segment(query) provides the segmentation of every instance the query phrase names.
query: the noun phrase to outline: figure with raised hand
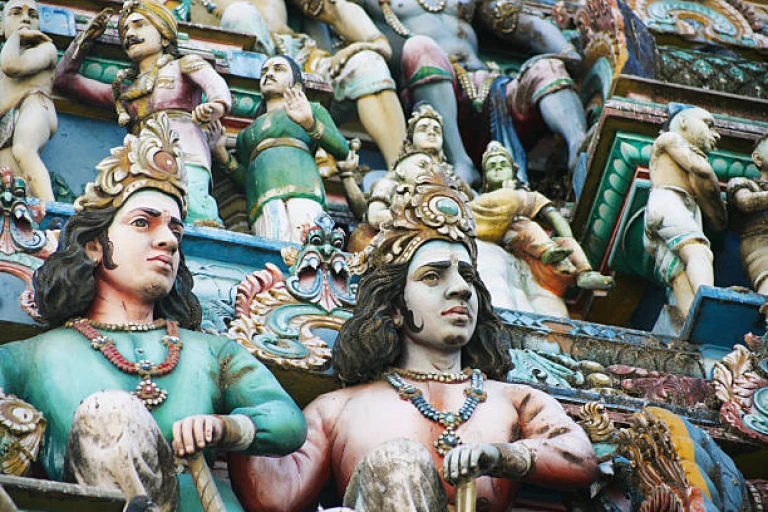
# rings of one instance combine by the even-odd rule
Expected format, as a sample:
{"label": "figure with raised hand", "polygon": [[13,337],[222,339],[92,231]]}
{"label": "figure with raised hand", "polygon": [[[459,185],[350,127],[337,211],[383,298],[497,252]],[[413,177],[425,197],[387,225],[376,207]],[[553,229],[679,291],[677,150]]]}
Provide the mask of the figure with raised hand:
{"label": "figure with raised hand", "polygon": [[727,224],[727,211],[720,192],[719,183],[706,155],[715,149],[720,137],[715,130],[713,116],[704,109],[683,105],[671,105],[671,113],[664,130],[654,143],[650,163],[651,188],[645,214],[644,247],[654,260],[656,274],[661,281],[671,288],[679,311],[683,316],[687,315],[699,287],[703,285],[714,286],[713,256],[709,241],[703,229],[705,219],[713,230],[724,230]]}
{"label": "figure with raised hand", "polygon": [[292,0],[293,5],[308,17],[328,24],[348,43],[332,54],[320,48],[315,40],[307,35],[294,32],[288,25],[287,1],[279,0],[218,0],[209,3],[211,11],[221,18],[221,27],[255,35],[263,49],[270,55],[285,54],[296,60],[303,71],[317,75],[331,84],[334,90],[334,101],[338,104],[353,103],[362,126],[378,147],[388,167],[392,168],[405,133],[405,119],[387,63],[391,56],[391,49],[388,42],[361,7],[348,0]]}
{"label": "figure with raised hand", "polygon": [[585,434],[550,396],[527,386],[503,383],[510,364],[508,335],[490,305],[488,293],[477,273],[474,223],[465,203],[467,198],[438,174],[423,174],[393,201],[393,222],[385,224],[367,250],[357,256],[357,269],[364,272],[359,286],[354,316],[344,324],[332,352],[333,367],[346,388],[317,397],[305,410],[309,430],[306,443],[296,454],[284,458],[230,457],[231,478],[247,509],[263,511],[293,511],[308,508],[332,476],[345,506],[368,511],[416,510],[445,511],[456,506],[456,485],[476,479],[477,503],[486,511],[510,510],[521,481],[565,490],[588,486],[596,474],[596,456]]}
{"label": "figure with raised hand", "polygon": [[256,120],[238,134],[236,155],[228,154],[222,137],[214,147],[214,154],[226,173],[245,189],[248,218],[253,234],[269,239],[301,243],[302,226],[314,224],[314,220],[325,210],[325,189],[314,158],[316,148],[322,148],[339,160],[344,160],[351,154],[346,140],[336,127],[327,110],[321,105],[307,100],[301,71],[293,59],[284,55],[269,58],[262,66],[260,78],[262,101],[258,108]]}
{"label": "figure with raised hand", "polygon": [[753,162],[760,172],[760,177],[753,179],[744,177],[734,178],[728,182],[728,202],[733,205],[742,217],[743,223],[741,230],[740,254],[742,265],[750,280],[755,292],[768,296],[768,221],[765,214],[768,209],[768,133],[757,142],[752,155]]}
{"label": "figure with raised hand", "polygon": [[185,156],[190,204],[188,221],[205,225],[222,226],[215,200],[210,194],[211,180],[211,156],[208,144],[201,127],[224,116],[231,107],[231,94],[225,81],[208,62],[196,55],[179,56],[177,23],[172,13],[162,5],[148,0],[127,0],[121,9],[118,21],[118,32],[125,51],[132,63],[131,68],[119,72],[111,85],[79,75],[78,70],[95,40],[103,34],[112,12],[109,8],[97,15],[85,30],[72,43],[58,65],[55,84],[58,91],[92,104],[115,107],[119,123],[135,136],[149,121],[163,111],[170,119],[174,130],[178,132]]}
{"label": "figure with raised hand", "polygon": [[8,167],[27,180],[33,196],[45,201],[55,200],[48,170],[40,156],[40,151],[57,130],[58,124],[55,108],[51,97],[57,58],[56,48],[49,37],[39,30],[39,9],[35,0],[9,0],[3,8],[2,26],[5,43],[0,52],[0,167]]}
{"label": "figure with raised hand", "polygon": [[[212,457],[217,450],[276,456],[285,455],[299,447],[305,439],[305,420],[298,408],[267,369],[239,345],[228,339],[199,332],[201,310],[181,248],[188,202],[179,142],[164,114],[148,120],[139,137],[127,134],[124,144],[98,165],[98,177],[75,203],[75,213],[62,232],[59,247],[34,274],[35,301],[51,330],[33,338],[0,346],[0,388],[19,397],[41,411],[47,423],[40,461],[49,478],[122,491],[128,501],[142,495],[161,511],[201,510],[189,473],[177,475],[174,457],[188,458],[191,466],[200,469],[200,452]],[[228,486],[218,486],[227,511],[242,510]],[[213,481],[208,480],[206,495],[210,496]],[[192,477],[204,475],[196,469]]]}

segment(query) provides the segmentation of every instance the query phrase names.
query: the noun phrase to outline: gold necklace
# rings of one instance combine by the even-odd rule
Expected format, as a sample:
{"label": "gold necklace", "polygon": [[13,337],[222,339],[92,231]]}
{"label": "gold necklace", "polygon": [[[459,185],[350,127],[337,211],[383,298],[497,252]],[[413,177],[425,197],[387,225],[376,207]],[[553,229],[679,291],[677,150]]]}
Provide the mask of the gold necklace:
{"label": "gold necklace", "polygon": [[460,383],[468,381],[472,376],[472,370],[468,369],[465,369],[461,372],[453,373],[431,372],[424,372],[415,370],[396,368],[392,367],[388,373],[395,372],[403,377],[418,381],[433,381],[443,383]]}
{"label": "gold necklace", "polygon": [[123,323],[111,323],[101,322],[89,319],[81,319],[94,328],[110,331],[124,331],[128,332],[133,331],[148,331],[160,329],[166,327],[166,319],[157,319],[150,323],[137,323],[133,322]]}

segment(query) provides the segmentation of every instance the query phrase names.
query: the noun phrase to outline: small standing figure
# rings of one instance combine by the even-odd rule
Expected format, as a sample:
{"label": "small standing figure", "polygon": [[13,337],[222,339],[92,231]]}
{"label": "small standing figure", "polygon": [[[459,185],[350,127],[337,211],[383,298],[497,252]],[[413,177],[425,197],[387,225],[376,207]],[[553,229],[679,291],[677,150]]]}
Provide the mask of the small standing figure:
{"label": "small standing figure", "polygon": [[249,223],[254,234],[269,239],[300,243],[303,225],[314,225],[314,221],[325,209],[325,190],[313,155],[319,146],[339,160],[345,160],[350,154],[349,145],[334,123],[326,109],[319,104],[307,100],[300,68],[289,56],[275,56],[262,65],[260,82],[262,101],[257,110],[257,119],[238,134],[236,156],[227,153],[223,136],[213,148],[215,158],[222,163],[225,171],[245,189]]}
{"label": "small standing figure", "polygon": [[[126,126],[130,133],[137,135],[150,119],[165,111],[170,119],[173,128],[180,136],[187,174],[190,209],[187,221],[208,225],[221,226],[221,221],[215,200],[209,193],[211,181],[211,158],[209,146],[200,126],[219,119],[229,111],[231,104],[231,94],[225,81],[207,62],[197,55],[179,56],[177,23],[172,13],[162,5],[149,1],[127,0],[119,14],[118,27],[120,39],[132,65],[129,69],[119,72],[111,85],[79,75],[78,70],[94,41],[104,33],[112,10],[107,8],[94,18],[85,31],[73,41],[57,67],[55,87],[62,92],[92,104],[115,107],[120,125]],[[207,101],[201,101],[204,93]]]}
{"label": "small standing figure", "polygon": [[3,9],[3,30],[5,43],[0,54],[0,166],[8,166],[27,180],[33,196],[45,201],[55,200],[48,171],[39,154],[42,148],[55,133],[58,126],[55,108],[50,95],[52,91],[57,58],[56,48],[49,37],[39,30],[39,13],[37,3],[33,0],[10,0]]}
{"label": "small standing figure", "polygon": [[651,188],[645,214],[644,247],[654,259],[657,276],[672,289],[678,309],[683,316],[687,315],[699,286],[714,284],[713,256],[709,241],[703,232],[703,218],[713,230],[723,230],[727,223],[727,209],[721,196],[718,179],[709,163],[707,154],[715,149],[720,137],[714,128],[714,120],[710,113],[698,107],[674,106],[668,122],[668,131],[663,131],[654,143],[650,164]]}
{"label": "small standing figure", "polygon": [[741,177],[731,179],[728,184],[728,200],[742,215],[743,224],[741,231],[741,239],[740,252],[742,264],[756,292],[768,296],[768,247],[768,219],[766,215],[768,208],[768,133],[758,141],[752,154],[752,160],[760,171],[760,177],[755,179]]}

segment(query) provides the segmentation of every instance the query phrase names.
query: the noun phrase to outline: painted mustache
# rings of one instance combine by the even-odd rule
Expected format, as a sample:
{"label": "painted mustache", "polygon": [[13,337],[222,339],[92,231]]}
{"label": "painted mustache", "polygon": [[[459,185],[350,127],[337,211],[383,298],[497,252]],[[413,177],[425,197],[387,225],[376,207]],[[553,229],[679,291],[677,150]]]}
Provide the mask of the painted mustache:
{"label": "painted mustache", "polygon": [[144,42],[144,39],[141,38],[136,36],[128,36],[125,40],[123,44],[124,48],[126,50],[131,46],[135,44],[139,44]]}

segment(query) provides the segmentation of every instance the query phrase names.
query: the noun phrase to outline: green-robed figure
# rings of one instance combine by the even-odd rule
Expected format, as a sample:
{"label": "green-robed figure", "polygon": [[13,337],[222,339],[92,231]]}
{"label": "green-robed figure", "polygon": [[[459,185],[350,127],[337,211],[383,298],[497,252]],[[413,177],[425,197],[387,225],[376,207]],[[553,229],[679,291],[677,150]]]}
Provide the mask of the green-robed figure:
{"label": "green-robed figure", "polygon": [[263,99],[257,110],[257,119],[238,134],[236,156],[227,154],[222,138],[212,152],[214,156],[237,183],[245,188],[249,224],[254,235],[270,239],[301,243],[302,225],[311,225],[325,209],[325,192],[314,156],[318,146],[338,160],[346,159],[350,151],[346,140],[336,127],[328,111],[321,105],[307,100],[300,68],[290,57],[278,56],[267,60],[262,66],[260,84]]}
{"label": "green-robed figure", "polygon": [[[62,233],[58,249],[34,275],[36,301],[42,315],[53,329],[33,338],[0,346],[0,388],[39,408],[47,422],[41,460],[49,478],[121,490],[128,500],[145,494],[161,511],[202,510],[189,475],[175,475],[174,458],[217,450],[266,455],[285,455],[300,447],[306,436],[306,423],[301,412],[268,370],[244,349],[229,339],[197,332],[202,318],[199,302],[191,292],[193,283],[180,248],[187,206],[183,164],[177,138],[164,115],[149,122],[138,138],[127,134],[124,144],[98,165],[99,175],[75,204],[75,212]],[[242,510],[227,486],[219,486],[227,510]]]}

